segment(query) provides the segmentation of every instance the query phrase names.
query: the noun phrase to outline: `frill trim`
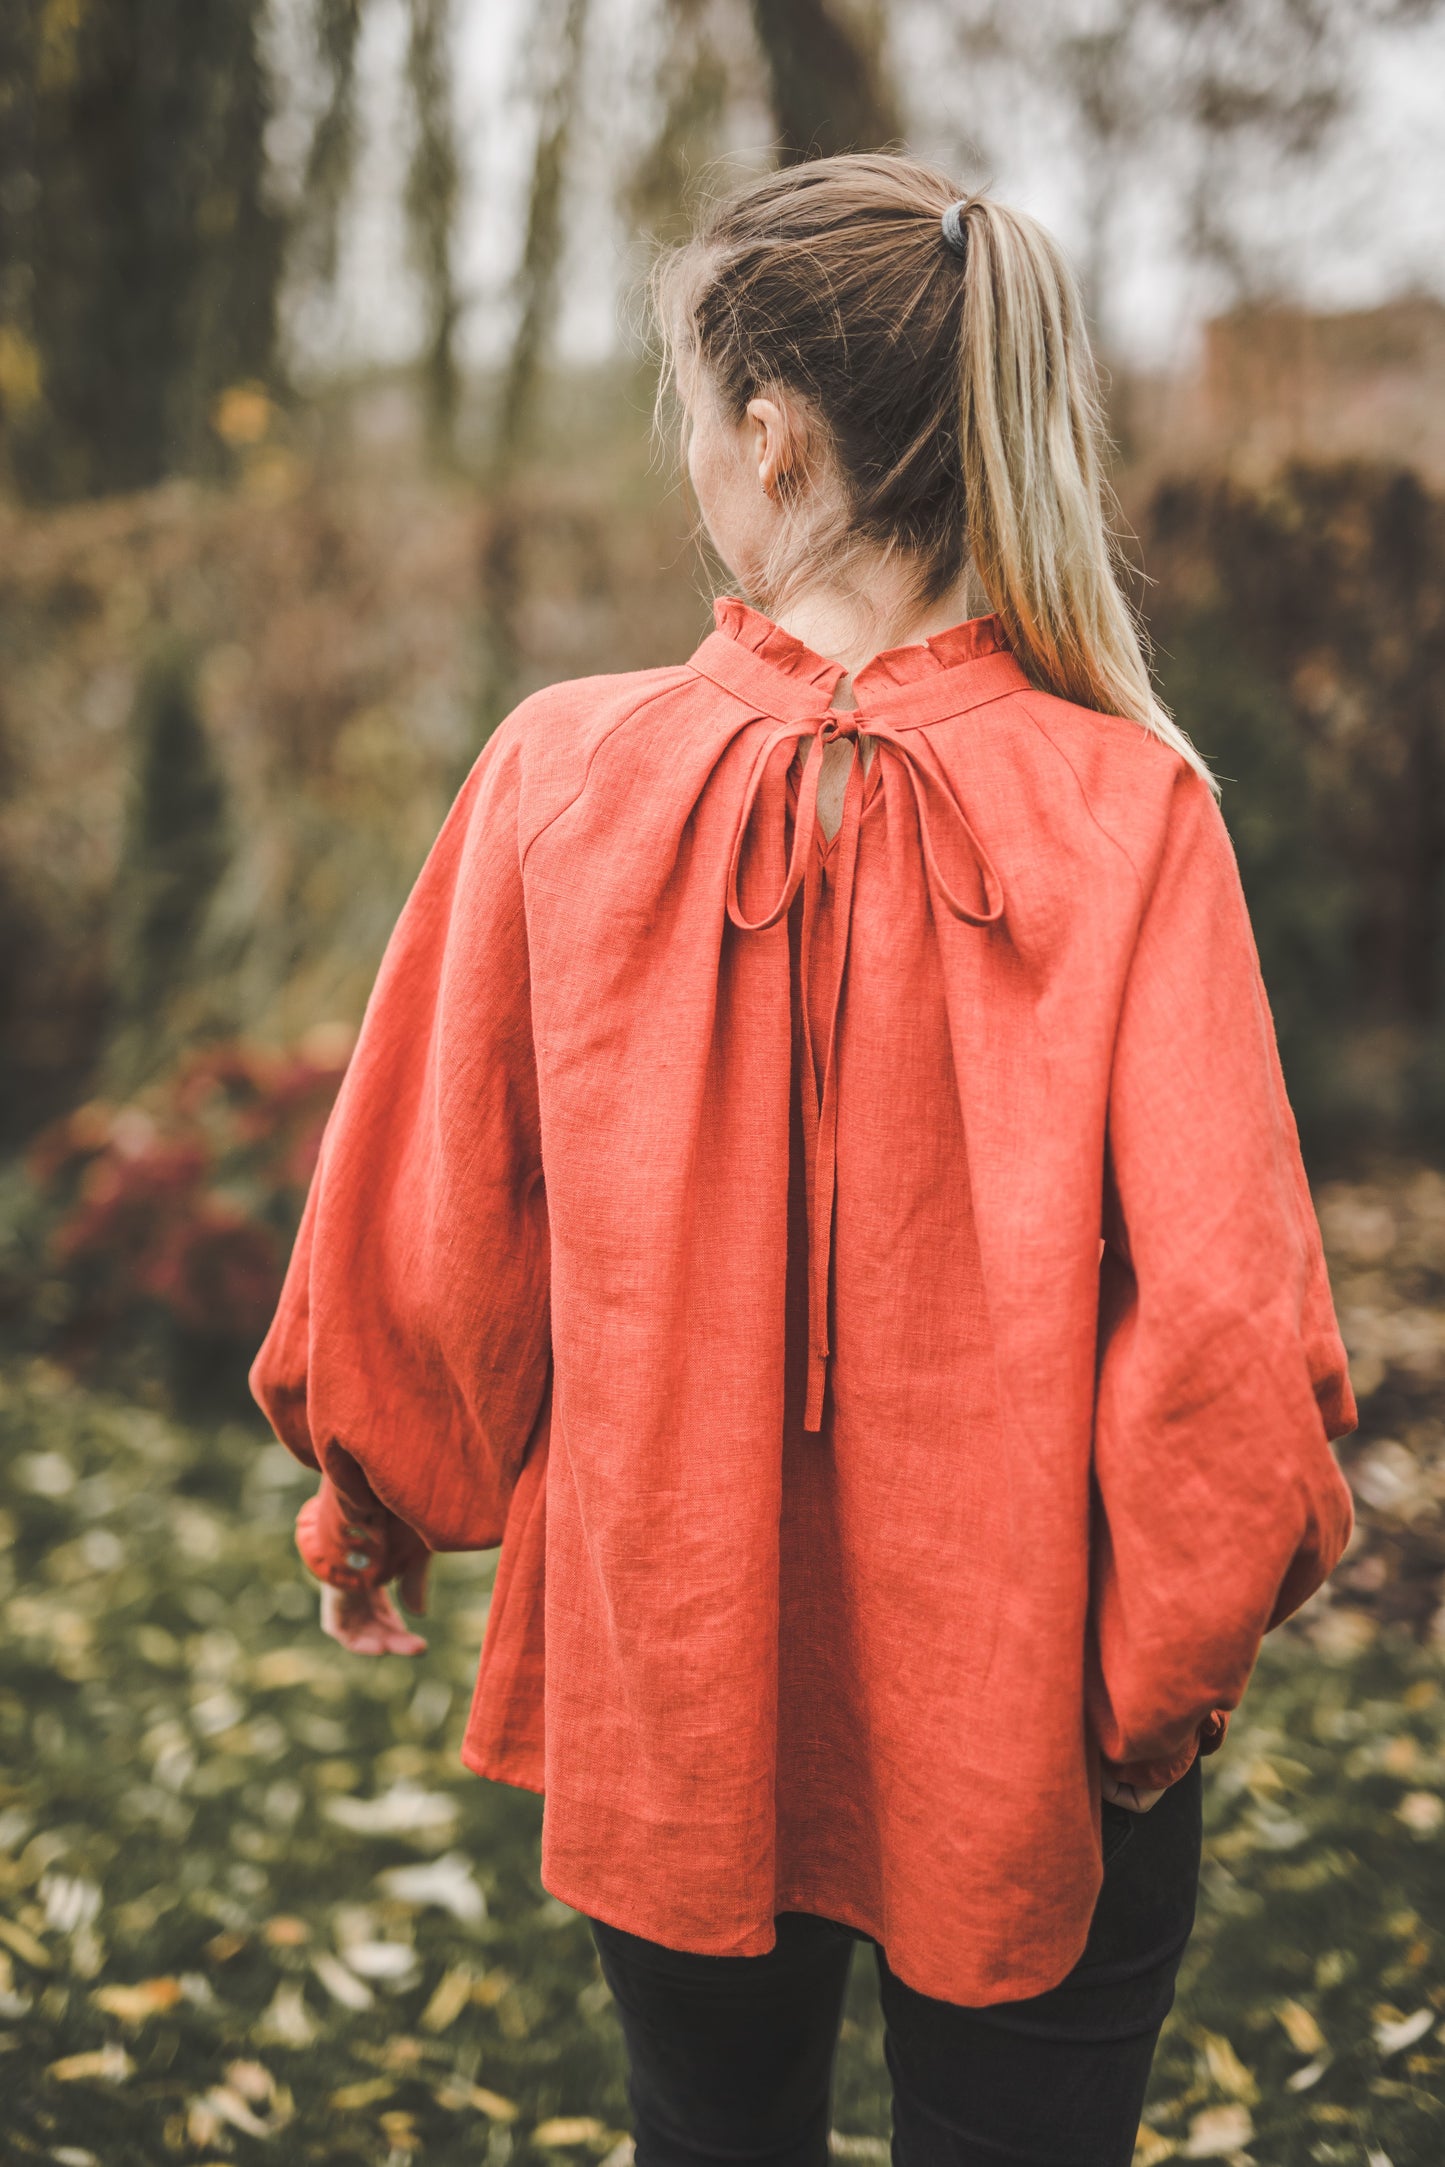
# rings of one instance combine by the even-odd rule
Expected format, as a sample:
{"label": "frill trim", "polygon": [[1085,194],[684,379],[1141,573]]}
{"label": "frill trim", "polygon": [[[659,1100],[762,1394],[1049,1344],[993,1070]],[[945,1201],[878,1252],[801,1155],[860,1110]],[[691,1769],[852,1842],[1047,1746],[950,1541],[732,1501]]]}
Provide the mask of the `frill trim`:
{"label": "frill trim", "polygon": [[[873,657],[854,675],[854,686],[864,688],[875,682],[903,685],[989,654],[1008,651],[1009,646],[1001,620],[992,614],[960,622],[919,642],[892,647]],[[839,664],[820,655],[740,598],[724,595],[713,602],[716,629],[788,675],[831,691],[844,673]]]}

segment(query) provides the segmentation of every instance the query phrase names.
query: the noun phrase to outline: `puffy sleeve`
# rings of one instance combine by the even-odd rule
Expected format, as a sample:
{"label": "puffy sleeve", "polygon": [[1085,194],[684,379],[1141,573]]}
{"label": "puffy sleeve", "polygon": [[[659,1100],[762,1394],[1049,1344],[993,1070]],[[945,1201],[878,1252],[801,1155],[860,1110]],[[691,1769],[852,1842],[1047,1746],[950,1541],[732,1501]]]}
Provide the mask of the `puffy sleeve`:
{"label": "puffy sleeve", "polygon": [[504,724],[471,770],[392,933],[323,1142],[275,1317],[250,1371],[251,1390],[283,1443],[327,1479],[302,1517],[297,1539],[311,1569],[342,1585],[371,1584],[402,1568],[419,1541],[434,1549],[485,1548],[500,1542],[510,1494],[544,1412],[550,1365],[548,1232],[540,1153],[518,826],[516,746]]}
{"label": "puffy sleeve", "polygon": [[1101,1754],[1115,1776],[1153,1788],[1177,1780],[1200,1750],[1211,1751],[1243,1694],[1264,1635],[1307,1601],[1340,1559],[1353,1527],[1352,1497],[1330,1447],[1357,1419],[1324,1259],[1232,844],[1208,786],[1180,763],[1162,852],[1145,901],[1123,1001],[1111,1074],[1096,1417],[1088,1707]]}

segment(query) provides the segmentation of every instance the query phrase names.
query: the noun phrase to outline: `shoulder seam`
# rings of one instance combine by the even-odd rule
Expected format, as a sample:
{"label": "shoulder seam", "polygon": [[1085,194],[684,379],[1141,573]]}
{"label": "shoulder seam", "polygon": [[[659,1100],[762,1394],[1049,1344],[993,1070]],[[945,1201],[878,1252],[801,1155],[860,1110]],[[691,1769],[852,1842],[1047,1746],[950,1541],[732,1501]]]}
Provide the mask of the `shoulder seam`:
{"label": "shoulder seam", "polygon": [[[644,709],[677,688],[676,681],[659,687],[630,705],[598,739],[591,749],[582,779],[574,793],[546,819],[521,848],[519,860],[520,870],[525,873],[527,859],[531,850],[544,834],[580,800],[588,784],[592,767],[601,749],[616,732],[632,720]],[[688,664],[673,665],[681,677]]]}

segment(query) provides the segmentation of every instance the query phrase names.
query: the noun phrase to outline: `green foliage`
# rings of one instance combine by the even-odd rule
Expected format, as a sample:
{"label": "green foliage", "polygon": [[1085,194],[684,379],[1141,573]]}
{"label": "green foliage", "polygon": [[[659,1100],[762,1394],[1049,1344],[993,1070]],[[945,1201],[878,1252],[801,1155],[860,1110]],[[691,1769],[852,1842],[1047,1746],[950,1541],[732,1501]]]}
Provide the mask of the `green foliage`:
{"label": "green foliage", "polygon": [[1240,649],[1224,612],[1202,610],[1168,632],[1167,650],[1159,658],[1165,698],[1223,782],[1223,809],[1240,864],[1292,1101],[1308,1149],[1327,1147],[1360,1110],[1338,1057],[1338,1035],[1352,1028],[1357,976],[1350,957],[1358,909],[1358,880],[1352,868],[1329,848],[1322,833],[1304,747],[1289,726],[1287,701]]}
{"label": "green foliage", "polygon": [[1179,2013],[1156,2062],[1147,2123],[1185,2149],[1200,2114],[1247,2114],[1262,2157],[1281,2167],[1384,2153],[1398,2167],[1425,2167],[1445,2150],[1445,1949],[1438,1930],[1445,1919],[1445,1700],[1438,1656],[1408,1656],[1387,1640],[1332,1665],[1303,1637],[1277,1635],[1245,1705],[1248,1722],[1232,1733],[1213,1773],[1199,1924],[1181,1976]]}
{"label": "green foliage", "polygon": [[1445,1136],[1445,503],[1412,470],[1355,463],[1292,465],[1262,486],[1208,476],[1170,482],[1158,492],[1146,520],[1146,557],[1155,585],[1150,614],[1166,700],[1226,781],[1224,800],[1255,922],[1301,1128],[1317,1155],[1384,1144],[1435,1151]]}
{"label": "green foliage", "polygon": [[[627,2125],[619,2039],[584,1924],[537,1881],[538,1799],[468,1776],[457,1757],[491,1581],[488,1559],[442,1560],[424,1658],[360,1660],[320,1636],[289,1528],[312,1479],[251,1422],[189,1429],[34,1365],[0,1395],[0,2023],[10,2157],[46,2159],[74,2146],[115,2167],[218,2160],[388,2164],[608,2154]],[[1271,2167],[1366,2166],[1371,2152],[1399,2167],[1434,2167],[1444,2149],[1445,1681],[1440,1654],[1351,1631],[1330,1611],[1308,1637],[1290,1627],[1272,1637],[1223,1751],[1206,1765],[1206,1850],[1199,1923],[1158,2059],[1138,2161],[1208,2157],[1212,2130]],[[881,2161],[889,2109],[871,1964],[857,1955],[834,2098],[841,2156]]]}

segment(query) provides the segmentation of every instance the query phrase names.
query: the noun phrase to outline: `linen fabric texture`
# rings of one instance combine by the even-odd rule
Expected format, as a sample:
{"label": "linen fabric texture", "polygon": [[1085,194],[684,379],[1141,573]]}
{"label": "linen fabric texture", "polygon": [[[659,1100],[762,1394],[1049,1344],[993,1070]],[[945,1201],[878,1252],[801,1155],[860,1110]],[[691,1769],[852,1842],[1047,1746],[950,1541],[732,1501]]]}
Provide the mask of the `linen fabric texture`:
{"label": "linen fabric texture", "polygon": [[[764,1954],[779,1912],[814,1912],[867,1933],[918,1993],[973,2006],[1047,1991],[1083,1952],[1102,1879],[1099,1774],[1168,1785],[1219,1740],[1263,1639],[1328,1577],[1352,1530],[1351,1496],[1330,1447],[1357,1417],[1233,847],[1207,784],[1150,733],[1033,688],[994,616],[876,656],[854,676],[855,711],[829,710],[842,671],[746,604],[727,597],[686,665],[556,684],[521,703],[479,755],[399,918],[326,1132],[278,1310],[251,1379],[277,1434],[337,1498],[312,1513],[309,1561],[334,1578],[315,1528],[373,1523],[361,1585],[389,1576],[408,1536],[439,1550],[502,1547],[463,1758],[478,1774],[544,1792],[541,1879],[561,1901],[630,1933],[695,1953]],[[813,805],[823,741],[866,732],[873,757],[852,761],[838,834],[825,843]]]}

